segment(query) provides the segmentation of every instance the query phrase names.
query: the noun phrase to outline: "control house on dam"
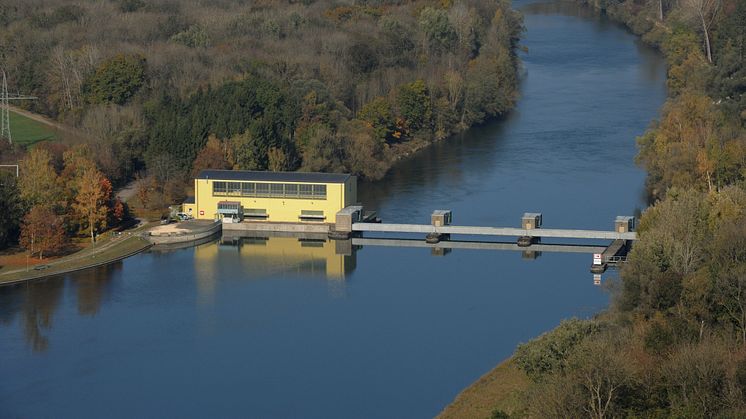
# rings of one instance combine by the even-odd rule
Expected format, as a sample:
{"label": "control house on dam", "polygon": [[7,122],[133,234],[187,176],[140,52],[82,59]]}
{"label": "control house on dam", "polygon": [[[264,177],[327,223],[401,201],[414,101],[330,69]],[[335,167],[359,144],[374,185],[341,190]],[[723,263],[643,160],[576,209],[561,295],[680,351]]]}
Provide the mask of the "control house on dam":
{"label": "control house on dam", "polygon": [[232,219],[237,222],[242,220],[284,223],[300,223],[335,224],[337,212],[346,207],[355,204],[357,200],[357,180],[355,176],[347,174],[289,172],[268,172],[221,170],[202,170],[194,181],[194,198],[185,202],[182,210],[197,219]]}

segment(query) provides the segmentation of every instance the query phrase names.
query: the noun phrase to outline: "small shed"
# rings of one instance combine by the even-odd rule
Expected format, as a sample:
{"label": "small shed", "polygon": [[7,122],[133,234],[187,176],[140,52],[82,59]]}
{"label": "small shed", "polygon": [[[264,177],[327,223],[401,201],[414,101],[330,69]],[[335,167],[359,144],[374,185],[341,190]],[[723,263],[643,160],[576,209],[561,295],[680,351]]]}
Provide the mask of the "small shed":
{"label": "small shed", "polygon": [[452,221],[452,210],[435,210],[431,215],[431,221],[432,225],[437,227],[451,225]]}
{"label": "small shed", "polygon": [[363,210],[363,206],[349,206],[344,208],[337,212],[336,217],[336,221],[335,230],[341,232],[351,232],[353,223],[361,221],[362,214]]}
{"label": "small shed", "polygon": [[615,220],[615,231],[619,233],[623,233],[630,232],[634,231],[636,227],[636,220],[634,216],[617,216]]}
{"label": "small shed", "polygon": [[537,229],[541,227],[542,223],[542,213],[524,213],[522,217],[522,228],[529,230],[530,229]]}

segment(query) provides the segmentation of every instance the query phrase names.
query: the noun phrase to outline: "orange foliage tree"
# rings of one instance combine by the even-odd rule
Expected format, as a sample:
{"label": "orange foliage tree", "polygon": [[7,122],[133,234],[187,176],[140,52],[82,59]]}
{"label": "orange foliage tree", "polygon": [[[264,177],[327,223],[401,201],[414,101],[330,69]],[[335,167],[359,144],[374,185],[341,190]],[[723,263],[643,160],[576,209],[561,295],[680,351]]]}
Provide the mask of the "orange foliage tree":
{"label": "orange foliage tree", "polygon": [[37,253],[42,260],[45,253],[49,254],[61,250],[66,241],[66,237],[63,227],[62,219],[46,206],[38,205],[33,207],[29,213],[24,218],[21,227],[20,244],[33,255]]}
{"label": "orange foliage tree", "polygon": [[228,158],[227,146],[219,139],[213,135],[210,135],[206,144],[198,154],[193,163],[193,176],[196,176],[201,171],[205,169],[227,169],[232,168]]}
{"label": "orange foliage tree", "polygon": [[112,187],[110,182],[101,172],[94,168],[90,168],[85,170],[77,181],[77,195],[73,204],[74,211],[80,216],[91,235],[92,242],[95,242],[95,233],[98,228],[105,226],[107,218]]}

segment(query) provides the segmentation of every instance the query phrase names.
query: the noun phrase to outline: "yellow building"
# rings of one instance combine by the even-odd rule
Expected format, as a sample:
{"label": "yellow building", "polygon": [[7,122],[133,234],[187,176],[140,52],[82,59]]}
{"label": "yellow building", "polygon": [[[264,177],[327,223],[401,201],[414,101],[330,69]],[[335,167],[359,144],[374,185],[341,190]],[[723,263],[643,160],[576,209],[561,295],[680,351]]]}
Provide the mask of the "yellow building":
{"label": "yellow building", "polygon": [[288,172],[264,172],[221,170],[203,170],[194,181],[194,200],[188,200],[183,204],[184,211],[197,219],[215,219],[234,214],[239,214],[246,220],[282,222],[336,223],[335,216],[338,211],[357,202],[357,180],[355,176],[344,174]]}

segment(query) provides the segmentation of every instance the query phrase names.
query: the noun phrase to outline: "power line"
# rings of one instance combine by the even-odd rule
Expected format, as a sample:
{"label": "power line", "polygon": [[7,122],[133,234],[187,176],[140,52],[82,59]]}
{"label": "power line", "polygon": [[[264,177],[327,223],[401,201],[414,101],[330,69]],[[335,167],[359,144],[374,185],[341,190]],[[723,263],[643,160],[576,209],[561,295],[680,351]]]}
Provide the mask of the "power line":
{"label": "power line", "polygon": [[0,138],[6,138],[12,145],[12,137],[10,123],[10,111],[9,100],[35,100],[39,98],[33,96],[17,95],[10,96],[8,92],[7,79],[5,71],[2,69],[2,91],[0,97]]}

